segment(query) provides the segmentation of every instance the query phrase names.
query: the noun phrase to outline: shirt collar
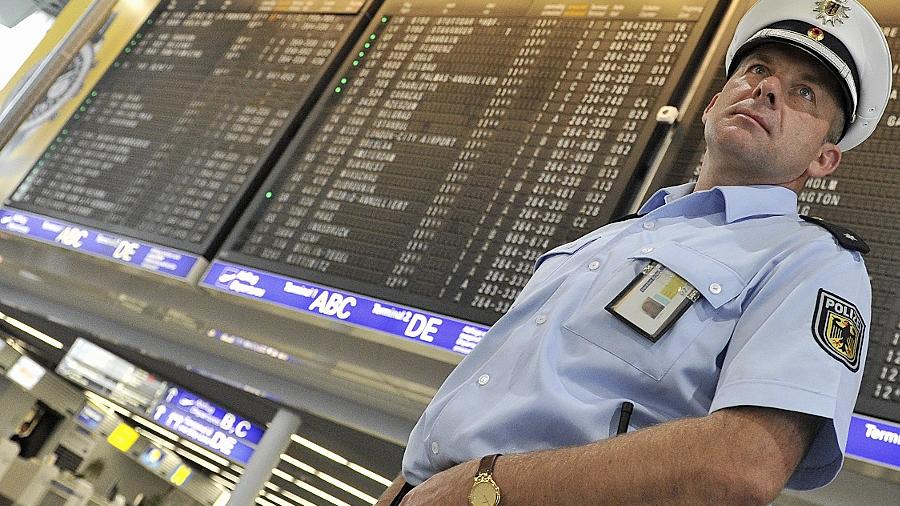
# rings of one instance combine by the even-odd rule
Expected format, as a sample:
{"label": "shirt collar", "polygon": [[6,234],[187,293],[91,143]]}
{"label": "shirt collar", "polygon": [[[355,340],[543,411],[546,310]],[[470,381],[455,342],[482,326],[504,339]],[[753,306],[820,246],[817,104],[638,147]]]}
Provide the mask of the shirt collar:
{"label": "shirt collar", "polygon": [[724,206],[725,218],[726,222],[731,223],[749,217],[767,215],[783,215],[796,213],[797,207],[797,194],[791,190],[781,186],[771,185],[731,186],[719,186],[707,191],[693,193],[695,182],[686,184],[660,189],[640,208],[639,214],[643,215],[688,196],[696,195],[698,199],[703,193],[708,197],[714,194],[720,195],[722,199],[712,199],[718,202],[718,212]]}
{"label": "shirt collar", "polygon": [[644,215],[664,205],[672,202],[691,193],[695,185],[694,181],[680,185],[663,188],[654,193],[643,206],[639,210],[637,214]]}

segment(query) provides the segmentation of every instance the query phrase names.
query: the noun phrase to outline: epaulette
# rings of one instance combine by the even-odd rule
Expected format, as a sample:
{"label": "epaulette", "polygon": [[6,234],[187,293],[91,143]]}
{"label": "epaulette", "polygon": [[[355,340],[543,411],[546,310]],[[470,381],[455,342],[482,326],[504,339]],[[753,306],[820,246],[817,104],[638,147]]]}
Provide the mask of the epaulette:
{"label": "epaulette", "polygon": [[870,248],[866,242],[851,230],[841,226],[828,222],[821,218],[804,215],[800,215],[800,218],[807,222],[818,225],[830,232],[839,244],[844,248],[866,254],[870,253]]}
{"label": "epaulette", "polygon": [[610,220],[607,224],[611,224],[619,222],[628,220],[630,219],[642,217],[644,215],[637,213],[627,215],[623,216]]}

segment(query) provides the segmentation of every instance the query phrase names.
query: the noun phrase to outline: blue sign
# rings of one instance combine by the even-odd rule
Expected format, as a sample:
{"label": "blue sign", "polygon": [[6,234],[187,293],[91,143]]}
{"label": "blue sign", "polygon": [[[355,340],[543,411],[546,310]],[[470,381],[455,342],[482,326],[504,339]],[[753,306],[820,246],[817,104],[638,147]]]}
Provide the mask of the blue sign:
{"label": "blue sign", "polygon": [[213,404],[199,396],[178,387],[169,387],[165,397],[150,410],[150,416],[156,422],[181,436],[239,463],[246,464],[264,433],[264,429]]}
{"label": "blue sign", "polygon": [[8,208],[0,208],[0,230],[110,260],[140,268],[144,270],[185,280],[199,260],[199,256],[90,229],[83,226]]}
{"label": "blue sign", "polygon": [[895,424],[859,415],[852,415],[846,450],[847,455],[900,470],[900,425]]}
{"label": "blue sign", "polygon": [[176,409],[187,412],[193,417],[214,425],[219,429],[255,445],[261,440],[264,430],[251,422],[237,416],[193,393],[178,387],[170,387],[167,391],[164,403]]}
{"label": "blue sign", "polygon": [[214,261],[200,284],[213,289],[251,299],[264,301],[288,308],[417,341],[464,355],[469,353],[487,331],[488,327],[385,302],[375,299],[314,284],[304,281],[220,261]]}
{"label": "blue sign", "polygon": [[76,420],[77,423],[90,431],[96,430],[105,417],[102,413],[86,405],[85,405],[78,414]]}

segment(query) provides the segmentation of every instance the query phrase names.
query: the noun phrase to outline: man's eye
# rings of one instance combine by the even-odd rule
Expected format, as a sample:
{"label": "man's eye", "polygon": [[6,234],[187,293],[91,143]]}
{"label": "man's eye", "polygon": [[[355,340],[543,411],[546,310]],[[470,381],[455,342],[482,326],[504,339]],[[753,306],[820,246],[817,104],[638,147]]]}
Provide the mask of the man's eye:
{"label": "man's eye", "polygon": [[750,73],[754,74],[761,75],[766,73],[766,67],[760,64],[754,64],[756,65],[752,65],[749,69]]}
{"label": "man's eye", "polygon": [[805,99],[810,101],[814,101],[815,97],[813,90],[810,87],[804,86],[799,89],[798,93]]}

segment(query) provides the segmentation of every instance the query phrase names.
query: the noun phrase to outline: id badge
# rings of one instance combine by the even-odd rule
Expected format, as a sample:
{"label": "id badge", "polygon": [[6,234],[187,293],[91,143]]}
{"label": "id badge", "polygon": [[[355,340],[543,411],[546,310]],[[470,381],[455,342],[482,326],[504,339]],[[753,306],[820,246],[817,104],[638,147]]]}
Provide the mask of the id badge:
{"label": "id badge", "polygon": [[652,342],[656,342],[700,296],[700,292],[689,283],[674,272],[657,262],[651,261],[631,283],[606,306],[607,310],[643,335]]}

